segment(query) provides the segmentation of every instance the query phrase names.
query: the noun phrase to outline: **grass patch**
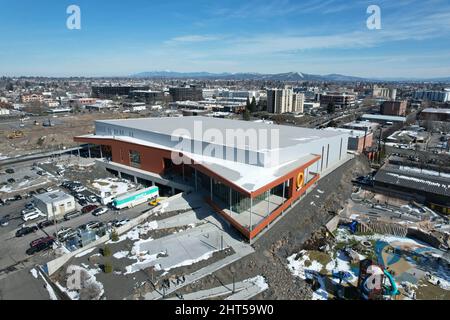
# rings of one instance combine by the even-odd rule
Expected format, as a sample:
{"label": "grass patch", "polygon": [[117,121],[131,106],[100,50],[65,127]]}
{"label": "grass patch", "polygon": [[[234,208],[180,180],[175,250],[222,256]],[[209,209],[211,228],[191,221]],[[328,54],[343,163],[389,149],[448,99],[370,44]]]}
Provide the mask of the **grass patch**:
{"label": "grass patch", "polygon": [[312,260],[318,261],[320,263],[325,266],[332,260],[330,256],[326,253],[325,253],[318,251],[310,251],[309,254],[309,258]]}

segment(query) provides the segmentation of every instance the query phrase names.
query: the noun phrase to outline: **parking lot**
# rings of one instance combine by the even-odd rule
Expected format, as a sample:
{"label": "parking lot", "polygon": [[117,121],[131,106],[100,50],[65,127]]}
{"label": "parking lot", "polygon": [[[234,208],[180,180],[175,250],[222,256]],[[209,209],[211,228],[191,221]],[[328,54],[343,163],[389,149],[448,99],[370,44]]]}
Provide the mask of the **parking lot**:
{"label": "parking lot", "polygon": [[[118,211],[108,208],[107,212],[99,216],[93,216],[92,211],[83,213],[83,209],[87,205],[103,208],[97,196],[87,189],[77,192],[61,186],[62,182],[67,180],[66,174],[73,179],[77,170],[84,170],[77,165],[86,165],[87,169],[93,160],[74,157],[63,158],[62,163],[67,164],[64,168],[59,165],[52,167],[53,162],[48,160],[34,165],[31,161],[2,168],[1,181],[13,177],[18,184],[24,181],[23,176],[28,175],[33,183],[27,188],[22,189],[13,184],[9,192],[0,192],[0,199],[4,202],[0,206],[0,220],[8,221],[8,223],[0,227],[0,271],[25,263],[31,265],[49,260],[55,255],[53,250],[40,252],[30,256],[26,254],[31,242],[42,237],[54,236],[59,231],[66,228],[70,228],[75,231],[89,223],[94,221],[102,223],[106,227],[116,220],[125,220],[135,218],[150,208],[147,203],[130,209]],[[24,222],[22,218],[22,211],[33,199],[32,195],[49,191],[60,190],[68,194],[85,196],[85,200],[75,199],[76,208],[75,212],[81,212],[82,214],[68,220],[60,219],[57,223],[38,230],[22,237],[16,237],[16,232],[23,227],[36,226],[40,223],[47,220],[46,215],[31,221]],[[86,173],[78,173],[83,186],[88,184],[88,178],[96,178],[111,179],[111,175],[107,171],[102,172],[98,170],[93,175],[86,169]],[[14,169],[14,174],[6,173],[5,169]],[[17,195],[21,195],[17,200],[13,197]],[[59,168],[60,174],[54,171]],[[98,200],[93,202],[89,197]],[[74,242],[78,245],[80,239]],[[70,250],[76,248],[67,246]],[[45,183],[35,183],[40,181]]]}

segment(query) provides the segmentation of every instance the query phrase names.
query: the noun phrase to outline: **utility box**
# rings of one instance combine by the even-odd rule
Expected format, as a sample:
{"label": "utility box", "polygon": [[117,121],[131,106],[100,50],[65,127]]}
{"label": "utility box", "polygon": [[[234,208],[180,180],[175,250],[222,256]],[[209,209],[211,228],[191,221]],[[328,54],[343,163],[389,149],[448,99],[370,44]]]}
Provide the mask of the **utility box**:
{"label": "utility box", "polygon": [[73,212],[76,210],[75,200],[73,196],[70,195],[59,190],[54,191],[42,194],[34,195],[34,202],[36,207],[46,215],[48,220],[62,220],[65,214]]}

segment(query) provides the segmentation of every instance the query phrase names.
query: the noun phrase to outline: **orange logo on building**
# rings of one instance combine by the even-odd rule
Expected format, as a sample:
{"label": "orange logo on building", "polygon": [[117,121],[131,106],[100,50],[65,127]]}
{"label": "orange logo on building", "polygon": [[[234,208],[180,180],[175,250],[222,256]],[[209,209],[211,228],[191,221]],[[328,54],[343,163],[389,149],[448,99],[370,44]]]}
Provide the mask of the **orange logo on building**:
{"label": "orange logo on building", "polygon": [[304,173],[302,172],[300,172],[297,176],[296,182],[297,190],[298,192],[304,185]]}

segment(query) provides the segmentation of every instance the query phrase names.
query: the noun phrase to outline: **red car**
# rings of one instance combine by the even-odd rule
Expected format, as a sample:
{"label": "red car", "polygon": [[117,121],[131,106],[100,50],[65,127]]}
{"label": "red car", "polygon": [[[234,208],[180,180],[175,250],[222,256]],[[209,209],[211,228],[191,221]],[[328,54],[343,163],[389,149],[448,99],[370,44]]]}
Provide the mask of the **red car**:
{"label": "red car", "polygon": [[54,238],[50,236],[46,237],[39,238],[35,240],[30,243],[30,247],[34,247],[41,243],[47,243],[55,240],[54,239]]}
{"label": "red car", "polygon": [[82,211],[84,213],[88,213],[98,208],[98,206],[96,205],[88,205],[84,207],[83,206]]}

